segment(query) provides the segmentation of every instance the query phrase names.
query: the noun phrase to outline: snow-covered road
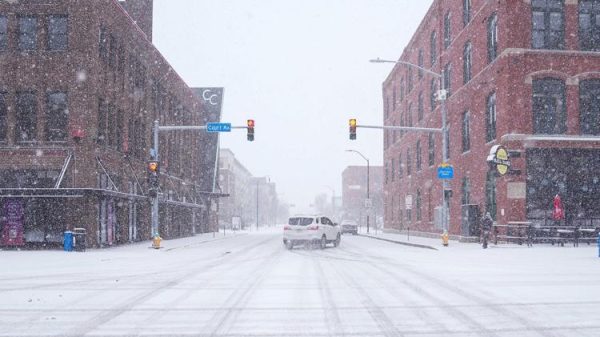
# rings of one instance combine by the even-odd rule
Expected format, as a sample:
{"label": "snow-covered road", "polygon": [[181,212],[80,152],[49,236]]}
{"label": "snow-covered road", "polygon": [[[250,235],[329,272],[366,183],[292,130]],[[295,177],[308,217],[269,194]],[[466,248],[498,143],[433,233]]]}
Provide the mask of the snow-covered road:
{"label": "snow-covered road", "polygon": [[169,248],[157,251],[147,248],[148,243],[81,253],[66,253],[58,251],[0,251],[0,336],[392,336],[600,336],[600,263],[595,246],[567,247],[538,247],[501,246],[483,250],[476,245],[454,245],[438,251],[404,246],[363,237],[344,236],[341,247],[322,250],[284,250],[280,232],[232,236],[214,241],[170,241]]}

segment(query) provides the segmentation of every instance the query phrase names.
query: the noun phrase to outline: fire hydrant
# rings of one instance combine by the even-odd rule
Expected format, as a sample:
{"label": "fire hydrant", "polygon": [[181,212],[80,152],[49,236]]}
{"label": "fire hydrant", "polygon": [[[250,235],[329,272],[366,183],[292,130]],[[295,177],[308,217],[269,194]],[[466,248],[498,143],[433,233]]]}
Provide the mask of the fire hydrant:
{"label": "fire hydrant", "polygon": [[441,235],[443,246],[448,246],[448,233],[447,231],[443,231],[445,232]]}
{"label": "fire hydrant", "polygon": [[160,245],[162,239],[159,235],[155,235],[152,240],[152,248],[157,249],[161,248]]}

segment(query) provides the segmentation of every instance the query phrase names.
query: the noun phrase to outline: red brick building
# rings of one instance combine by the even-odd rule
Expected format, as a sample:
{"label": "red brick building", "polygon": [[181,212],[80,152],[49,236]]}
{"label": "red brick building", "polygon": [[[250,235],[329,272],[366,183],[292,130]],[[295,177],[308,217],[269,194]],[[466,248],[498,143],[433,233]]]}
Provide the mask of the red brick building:
{"label": "red brick building", "polygon": [[[367,210],[365,207],[365,201],[367,194],[367,166],[348,166],[342,173],[342,207],[343,211],[342,220],[356,220],[361,226],[366,226],[366,220]],[[383,166],[371,166],[369,169],[369,193],[372,205],[370,211],[370,226],[374,226],[377,219],[382,218],[383,212]]]}
{"label": "red brick building", "polygon": [[[73,0],[37,1],[20,0],[0,3],[0,154],[0,201],[2,245],[17,245],[28,243],[58,243],[65,228],[82,227],[87,228],[87,240],[93,246],[103,246],[148,239],[150,235],[150,208],[146,178],[146,162],[150,157],[152,121],[158,119],[162,125],[202,125],[207,121],[220,119],[219,113],[203,101],[201,89],[194,91],[186,85],[151,42],[152,16],[152,0]],[[190,132],[173,132],[160,135],[161,165],[160,233],[165,238],[183,236],[216,228],[216,204],[213,192],[216,163],[216,142],[208,136]]]}
{"label": "red brick building", "polygon": [[[600,224],[600,0],[517,0],[495,1],[473,0],[435,0],[400,58],[443,75],[441,81],[416,69],[397,64],[383,83],[384,124],[441,128],[441,107],[434,94],[442,86],[448,90],[449,162],[455,169],[454,179],[449,182],[452,192],[449,202],[451,234],[470,235],[468,225],[461,217],[461,210],[474,204],[482,212],[489,212],[500,223],[529,220],[535,223],[547,223],[551,216],[553,196],[561,194],[569,224]],[[440,232],[434,221],[435,208],[441,205],[441,184],[437,177],[437,166],[442,163],[441,134],[391,131],[384,134],[385,192],[385,225],[400,228],[409,227],[428,232]],[[504,145],[511,153],[512,172],[499,177],[488,165],[486,158],[494,145]],[[411,210],[406,207],[406,197],[413,200]]]}

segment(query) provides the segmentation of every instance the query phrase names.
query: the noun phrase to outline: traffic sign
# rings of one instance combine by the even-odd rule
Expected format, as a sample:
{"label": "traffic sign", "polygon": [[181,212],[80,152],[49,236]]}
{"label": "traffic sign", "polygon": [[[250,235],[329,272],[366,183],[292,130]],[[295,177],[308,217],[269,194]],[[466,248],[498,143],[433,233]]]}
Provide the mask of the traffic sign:
{"label": "traffic sign", "polygon": [[365,206],[365,208],[371,208],[372,206],[372,200],[370,199],[366,199],[364,200]]}
{"label": "traffic sign", "polygon": [[438,175],[438,179],[453,179],[454,175],[454,170],[452,166],[448,164],[444,164],[446,165],[441,165],[439,166],[437,171]]}
{"label": "traffic sign", "polygon": [[231,132],[231,123],[222,123],[210,122],[212,123],[207,123],[207,132]]}

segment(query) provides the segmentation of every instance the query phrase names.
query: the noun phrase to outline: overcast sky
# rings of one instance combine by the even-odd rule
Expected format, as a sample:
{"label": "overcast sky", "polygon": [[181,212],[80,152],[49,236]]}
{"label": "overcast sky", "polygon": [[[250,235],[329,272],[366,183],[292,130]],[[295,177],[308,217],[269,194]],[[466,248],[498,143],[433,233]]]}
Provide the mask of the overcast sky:
{"label": "overcast sky", "polygon": [[341,196],[341,173],[348,165],[366,165],[359,155],[345,152],[346,148],[358,150],[370,159],[371,165],[382,165],[383,152],[382,131],[358,129],[356,142],[348,140],[348,119],[355,116],[360,124],[383,124],[381,84],[392,68],[390,64],[372,64],[367,61],[376,57],[397,59],[431,4],[431,0],[161,0],[154,0],[154,43],[183,79],[192,87],[221,86],[225,88],[223,120],[241,126],[249,117],[256,120],[256,142],[247,142],[245,132],[224,133],[220,146],[232,149],[238,159],[256,176],[269,176],[277,185],[278,192],[283,199],[296,205],[292,212],[307,212],[316,195],[322,193],[331,195],[330,186]]}

